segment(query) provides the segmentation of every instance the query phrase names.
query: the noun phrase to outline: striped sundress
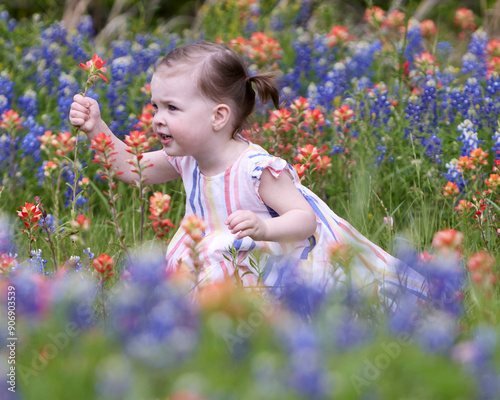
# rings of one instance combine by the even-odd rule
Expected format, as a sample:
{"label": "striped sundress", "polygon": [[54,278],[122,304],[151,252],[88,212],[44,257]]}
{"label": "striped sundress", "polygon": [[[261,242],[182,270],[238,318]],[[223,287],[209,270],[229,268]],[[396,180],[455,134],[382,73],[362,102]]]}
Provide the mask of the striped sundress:
{"label": "striped sundress", "polygon": [[[424,278],[410,267],[402,268],[398,260],[364,237],[347,222],[335,214],[318,196],[302,185],[294,168],[283,159],[273,156],[257,144],[249,143],[249,146],[227,170],[217,175],[208,177],[202,174],[195,159],[191,156],[173,157],[167,155],[168,160],[182,177],[186,195],[185,218],[193,214],[204,219],[207,227],[199,247],[199,256],[203,268],[198,278],[200,284],[222,280],[235,274],[235,266],[243,284],[250,286],[262,283],[266,286],[275,287],[281,285],[283,265],[293,265],[306,282],[319,290],[345,284],[347,279],[361,289],[376,293],[387,293],[404,288],[415,294],[424,293]],[[264,204],[258,192],[262,171],[267,168],[275,178],[286,170],[291,175],[295,185],[316,212],[317,230],[308,240],[294,243],[255,241],[248,237],[237,239],[228,229],[224,222],[231,213],[238,210],[250,210],[263,219],[275,217],[276,213]],[[184,230],[179,229],[169,243],[166,256],[168,271],[174,271],[182,264],[192,266],[188,245],[191,240]],[[351,246],[355,255],[351,260],[348,270],[332,262],[329,249],[332,243]]]}

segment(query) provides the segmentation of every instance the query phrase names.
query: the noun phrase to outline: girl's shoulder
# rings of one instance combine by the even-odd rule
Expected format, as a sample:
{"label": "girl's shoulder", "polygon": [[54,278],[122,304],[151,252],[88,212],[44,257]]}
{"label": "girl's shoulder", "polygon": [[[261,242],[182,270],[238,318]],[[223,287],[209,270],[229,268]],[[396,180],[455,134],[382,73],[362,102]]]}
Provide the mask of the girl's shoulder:
{"label": "girl's shoulder", "polygon": [[285,170],[289,171],[293,179],[298,178],[294,169],[287,161],[279,157],[272,155],[259,145],[251,143],[245,155],[245,161],[247,172],[252,179],[260,181],[262,173],[265,169],[268,169],[274,177],[278,177]]}

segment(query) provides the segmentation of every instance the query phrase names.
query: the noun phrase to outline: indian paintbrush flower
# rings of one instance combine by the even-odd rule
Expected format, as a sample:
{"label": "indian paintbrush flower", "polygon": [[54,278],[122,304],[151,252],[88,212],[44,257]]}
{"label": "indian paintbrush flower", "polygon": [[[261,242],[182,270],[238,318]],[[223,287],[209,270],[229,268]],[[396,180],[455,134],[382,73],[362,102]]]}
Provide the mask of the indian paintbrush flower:
{"label": "indian paintbrush flower", "polygon": [[107,60],[103,60],[96,54],[94,54],[91,60],[90,60],[85,63],[80,63],[79,66],[88,72],[88,79],[87,84],[91,84],[93,86],[95,82],[99,77],[106,82],[108,82],[107,78],[101,73],[107,73],[107,69],[103,66],[106,64]]}

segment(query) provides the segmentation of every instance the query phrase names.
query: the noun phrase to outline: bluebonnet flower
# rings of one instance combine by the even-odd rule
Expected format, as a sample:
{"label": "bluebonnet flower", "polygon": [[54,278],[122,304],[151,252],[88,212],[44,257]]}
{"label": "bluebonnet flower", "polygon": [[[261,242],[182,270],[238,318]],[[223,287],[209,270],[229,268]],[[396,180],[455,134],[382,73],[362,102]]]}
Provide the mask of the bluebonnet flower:
{"label": "bluebonnet flower", "polygon": [[375,53],[382,51],[382,44],[379,39],[371,43],[361,41],[359,42],[354,42],[350,44],[349,49],[352,53],[354,53],[352,57],[346,59],[346,68],[348,72],[348,79],[356,78],[360,78],[363,76],[371,77],[372,74],[369,70],[371,67],[375,58]]}
{"label": "bluebonnet flower", "polygon": [[312,58],[312,45],[311,47],[309,36],[301,30],[297,29],[298,35],[297,39],[293,41],[292,45],[295,52],[294,68],[290,73],[285,76],[285,82],[294,92],[299,93],[301,88],[301,79],[298,77],[312,78],[312,69],[313,65]]}
{"label": "bluebonnet flower", "polygon": [[9,12],[5,10],[1,10],[3,11],[0,11],[0,21],[8,21],[8,20],[10,16]]}
{"label": "bluebonnet flower", "polygon": [[486,77],[487,69],[487,56],[486,47],[488,43],[488,36],[484,30],[478,29],[472,34],[471,41],[469,44],[468,51],[462,58],[462,68],[461,73],[466,74],[471,72],[471,76],[483,81]]}
{"label": "bluebonnet flower", "polygon": [[12,109],[12,103],[14,96],[14,82],[10,79],[9,74],[5,71],[0,71],[0,114],[1,114],[8,110]]}
{"label": "bluebonnet flower", "polygon": [[88,248],[83,250],[83,253],[86,254],[89,260],[93,260],[93,259],[95,255],[96,254],[92,253],[90,248]]}
{"label": "bluebonnet flower", "polygon": [[412,135],[412,140],[424,147],[424,153],[432,162],[441,163],[442,149],[441,140],[436,133],[439,119],[436,90],[436,82],[430,77],[422,87],[420,96],[413,96],[411,97],[405,110],[405,116],[409,121],[409,125],[405,130],[404,139]]}
{"label": "bluebonnet flower", "polygon": [[436,46],[438,59],[442,62],[446,62],[450,57],[453,53],[454,50],[452,45],[449,42],[445,41],[439,41]]}
{"label": "bluebonnet flower", "polygon": [[24,95],[20,96],[17,100],[18,107],[23,111],[23,115],[27,116],[31,116],[35,117],[38,113],[38,103],[37,94],[33,89],[29,89],[25,91]]}
{"label": "bluebonnet flower", "polygon": [[328,377],[320,341],[314,328],[311,324],[307,324],[299,320],[292,320],[288,324],[275,327],[277,330],[276,335],[279,340],[279,344],[284,347],[288,355],[288,359],[286,371],[288,378],[288,383],[300,396],[304,396],[309,399],[317,399],[322,398],[332,391],[332,383]]}
{"label": "bluebonnet flower", "polygon": [[28,133],[23,137],[20,146],[22,150],[21,158],[27,158],[27,156],[31,156],[35,162],[35,163],[39,163],[41,159],[41,152],[40,148],[41,144],[37,137],[42,136],[45,130],[44,127],[36,123],[33,116],[30,115],[23,124],[24,127],[28,128]]}
{"label": "bluebonnet flower", "polygon": [[12,32],[17,26],[17,22],[14,18],[10,18],[12,19],[9,19],[8,24],[8,28],[9,32]]}
{"label": "bluebonnet flower", "polygon": [[459,261],[439,256],[435,260],[422,264],[418,271],[425,277],[428,283],[429,303],[435,308],[456,316],[461,314],[463,310],[463,304],[460,296],[464,286],[466,276],[464,266]]}
{"label": "bluebonnet flower", "polygon": [[197,339],[197,330],[198,320],[193,304],[186,301],[184,293],[177,287],[172,286],[164,279],[153,279],[161,274],[164,259],[161,255],[151,256],[138,256],[130,272],[132,276],[141,279],[137,285],[133,280],[128,283],[126,288],[119,290],[112,300],[110,306],[111,311],[110,328],[120,339],[123,343],[127,354],[153,367],[163,367],[176,365],[187,357],[193,349]]}
{"label": "bluebonnet flower", "polygon": [[477,148],[478,144],[482,143],[482,140],[478,139],[477,129],[472,122],[468,119],[459,124],[457,128],[461,133],[459,137],[456,138],[464,144],[461,148],[461,156],[468,156],[471,152],[473,150]]}
{"label": "bluebonnet flower", "polygon": [[57,228],[58,224],[58,222],[57,222],[52,214],[47,214],[45,218],[40,219],[39,225],[41,225],[45,222],[50,230],[53,232],[55,232]]}
{"label": "bluebonnet flower", "polygon": [[376,146],[376,150],[380,153],[379,154],[376,158],[374,166],[377,167],[381,164],[385,157],[386,151],[386,146],[380,144]]}
{"label": "bluebonnet flower", "polygon": [[317,313],[324,299],[324,293],[313,287],[302,278],[294,260],[280,260],[275,263],[274,268],[276,268],[278,278],[271,289],[271,293],[275,299],[286,307],[292,312],[306,320],[308,320]]}
{"label": "bluebonnet flower", "polygon": [[443,174],[448,181],[456,183],[460,191],[462,191],[467,183],[464,179],[462,172],[459,170],[458,165],[458,159],[453,159],[445,165],[448,171]]}
{"label": "bluebonnet flower", "polygon": [[310,17],[311,13],[311,0],[301,0],[300,2],[300,6],[299,11],[295,16],[292,22],[292,25],[298,27],[303,27],[305,28]]}
{"label": "bluebonnet flower", "polygon": [[347,91],[348,85],[348,74],[344,64],[339,62],[334,64],[333,69],[326,74],[321,82],[313,86],[310,84],[308,89],[307,98],[311,106],[316,108],[320,106],[323,107],[325,113],[332,111],[334,107],[333,102],[336,97],[344,95]]}
{"label": "bluebonnet flower", "polygon": [[408,30],[407,35],[406,42],[406,46],[404,50],[404,59],[410,63],[410,69],[413,65],[415,56],[416,55],[424,51],[423,41],[422,39],[421,30],[418,26]]}
{"label": "bluebonnet flower", "polygon": [[495,160],[496,160],[500,159],[500,125],[499,123],[497,130],[496,129],[492,137],[493,143],[494,141],[494,146],[491,148],[494,153]]}
{"label": "bluebonnet flower", "polygon": [[71,35],[69,40],[67,44],[67,51],[66,49],[67,54],[72,56],[74,60],[78,61],[79,60],[87,60],[91,58],[91,56],[83,46],[84,39],[83,36],[74,34],[76,35]]}
{"label": "bluebonnet flower", "polygon": [[93,36],[95,32],[94,29],[92,17],[89,15],[83,15],[80,19],[77,28],[78,32],[85,37],[89,37]]}
{"label": "bluebonnet flower", "polygon": [[495,362],[495,351],[497,344],[496,332],[491,327],[480,327],[475,330],[473,339],[468,341],[458,343],[452,350],[451,354],[452,358],[462,364],[466,371],[476,380],[479,390],[479,399],[484,400],[490,400],[497,399],[500,391],[500,375]]}
{"label": "bluebonnet flower", "polygon": [[43,259],[42,256],[42,252],[41,248],[36,250],[32,250],[31,252],[31,256],[33,257],[27,259],[27,266],[26,264],[27,270],[38,273],[43,275],[49,273],[45,271],[45,267],[47,263],[47,260]]}
{"label": "bluebonnet flower", "polygon": [[73,324],[77,330],[81,330],[88,329],[95,325],[94,314],[94,305],[98,290],[97,286],[93,280],[82,276],[82,274],[69,271],[63,279],[50,280],[52,294],[49,305],[54,313],[65,316],[65,320]]}
{"label": "bluebonnet flower", "polygon": [[15,244],[13,239],[14,227],[11,222],[6,216],[0,215],[0,253],[10,253],[15,252]]}
{"label": "bluebonnet flower", "polygon": [[454,315],[451,315],[445,312],[433,311],[425,314],[423,318],[419,322],[418,333],[415,337],[415,339],[422,349],[434,353],[443,354],[450,350],[455,342],[459,332],[458,322]]}
{"label": "bluebonnet flower", "polygon": [[67,74],[63,72],[59,78],[59,84],[57,88],[57,100],[58,110],[60,114],[61,124],[61,130],[67,125],[67,121],[69,113],[70,107],[73,101],[73,97],[79,90],[79,86],[74,76]]}

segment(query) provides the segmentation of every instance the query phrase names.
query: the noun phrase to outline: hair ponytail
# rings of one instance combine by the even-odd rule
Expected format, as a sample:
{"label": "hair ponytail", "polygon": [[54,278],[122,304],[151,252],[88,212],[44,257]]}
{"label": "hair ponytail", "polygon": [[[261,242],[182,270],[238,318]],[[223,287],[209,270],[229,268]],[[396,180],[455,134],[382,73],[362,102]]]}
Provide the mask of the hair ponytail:
{"label": "hair ponytail", "polygon": [[280,98],[278,86],[277,82],[278,74],[274,72],[263,73],[249,77],[249,82],[252,83],[253,82],[255,86],[255,90],[258,96],[263,104],[267,104],[271,99],[276,109],[280,109]]}

